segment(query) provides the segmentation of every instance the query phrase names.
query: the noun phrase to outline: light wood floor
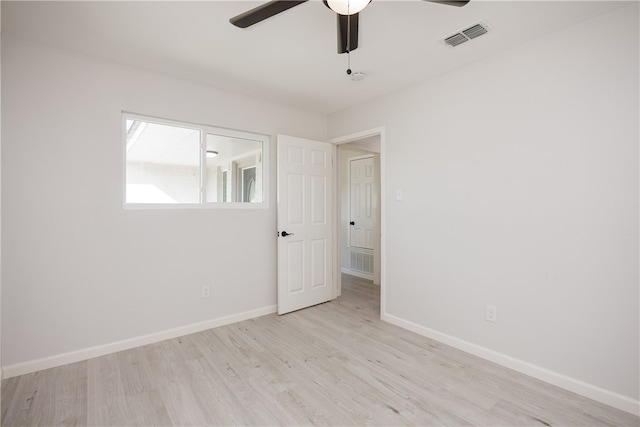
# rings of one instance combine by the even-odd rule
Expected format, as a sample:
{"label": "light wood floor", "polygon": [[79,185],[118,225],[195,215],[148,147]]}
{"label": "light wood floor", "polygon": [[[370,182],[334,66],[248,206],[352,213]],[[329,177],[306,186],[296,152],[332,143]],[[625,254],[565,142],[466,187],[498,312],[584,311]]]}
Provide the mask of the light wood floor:
{"label": "light wood floor", "polygon": [[139,348],[5,380],[2,384],[2,425],[79,425],[405,425],[560,426],[639,426],[638,418],[488,362],[379,320],[379,289],[370,282],[344,275],[343,295],[338,300],[282,316],[271,315]]}

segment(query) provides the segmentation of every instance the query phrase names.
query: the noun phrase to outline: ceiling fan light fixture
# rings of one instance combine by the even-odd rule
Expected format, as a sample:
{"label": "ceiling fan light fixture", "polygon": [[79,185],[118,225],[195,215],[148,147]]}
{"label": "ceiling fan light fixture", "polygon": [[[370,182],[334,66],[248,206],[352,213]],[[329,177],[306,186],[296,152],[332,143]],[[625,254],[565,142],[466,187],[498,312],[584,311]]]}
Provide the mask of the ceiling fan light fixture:
{"label": "ceiling fan light fixture", "polygon": [[352,15],[358,13],[364,9],[368,5],[371,0],[327,0],[328,6],[335,12],[341,15]]}

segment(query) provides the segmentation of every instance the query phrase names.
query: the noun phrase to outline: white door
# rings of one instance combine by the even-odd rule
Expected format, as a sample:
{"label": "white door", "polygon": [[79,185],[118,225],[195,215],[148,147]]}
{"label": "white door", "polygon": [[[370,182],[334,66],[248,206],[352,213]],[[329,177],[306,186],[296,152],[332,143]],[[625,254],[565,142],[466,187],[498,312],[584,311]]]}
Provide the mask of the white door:
{"label": "white door", "polygon": [[374,157],[350,160],[350,246],[366,249],[374,250],[374,234],[373,232],[375,219],[374,168]]}
{"label": "white door", "polygon": [[278,236],[277,240],[278,276],[278,314],[282,314],[331,300],[333,296],[333,206],[333,183],[333,146],[328,143],[280,135],[277,142],[278,174],[278,205],[277,210]]}

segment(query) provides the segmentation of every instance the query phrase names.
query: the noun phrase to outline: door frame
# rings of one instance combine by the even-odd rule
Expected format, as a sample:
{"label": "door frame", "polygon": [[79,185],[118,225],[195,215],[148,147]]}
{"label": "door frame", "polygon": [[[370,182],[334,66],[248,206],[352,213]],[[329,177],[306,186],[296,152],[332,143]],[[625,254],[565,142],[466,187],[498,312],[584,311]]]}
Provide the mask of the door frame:
{"label": "door frame", "polygon": [[334,146],[334,183],[334,240],[333,244],[334,262],[336,274],[336,285],[334,291],[334,299],[341,295],[342,288],[341,275],[338,266],[341,266],[341,259],[340,244],[342,236],[340,224],[341,200],[339,187],[340,183],[339,169],[337,163],[337,150],[338,146],[370,137],[380,136],[380,186],[379,190],[380,194],[380,258],[380,315],[386,313],[386,300],[385,296],[386,282],[386,202],[386,191],[385,187],[386,169],[386,156],[385,127],[382,126],[361,131],[334,138],[329,140]]}

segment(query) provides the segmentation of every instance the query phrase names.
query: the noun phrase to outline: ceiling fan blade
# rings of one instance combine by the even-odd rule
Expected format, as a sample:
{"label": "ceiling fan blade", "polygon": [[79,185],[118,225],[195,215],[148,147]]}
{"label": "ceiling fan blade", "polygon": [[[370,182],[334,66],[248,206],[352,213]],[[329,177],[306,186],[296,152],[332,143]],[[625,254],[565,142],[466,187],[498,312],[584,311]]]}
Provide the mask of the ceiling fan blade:
{"label": "ceiling fan blade", "polygon": [[241,28],[246,28],[280,13],[305,2],[309,0],[272,0],[268,2],[241,14],[231,18],[229,22],[234,25]]}
{"label": "ceiling fan blade", "polygon": [[445,5],[461,7],[467,4],[470,0],[424,0],[431,2]]}
{"label": "ceiling fan blade", "polygon": [[[340,54],[357,49],[358,45],[358,31],[359,13],[349,15],[343,15],[337,14],[338,48],[338,53]],[[350,44],[349,49],[347,49],[347,44],[349,40]],[[348,37],[348,29],[350,29],[350,37]]]}

